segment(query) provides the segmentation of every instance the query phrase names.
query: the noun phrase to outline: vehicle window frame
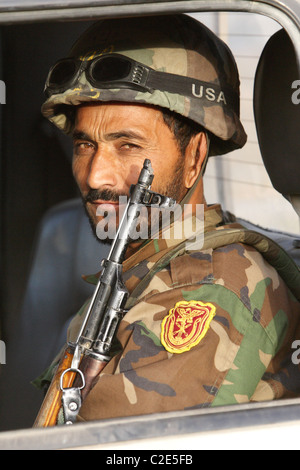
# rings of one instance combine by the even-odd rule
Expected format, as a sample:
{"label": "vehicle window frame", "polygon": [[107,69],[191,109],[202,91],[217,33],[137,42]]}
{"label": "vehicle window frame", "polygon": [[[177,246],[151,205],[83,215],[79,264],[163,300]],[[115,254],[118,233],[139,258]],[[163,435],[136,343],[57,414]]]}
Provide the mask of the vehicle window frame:
{"label": "vehicle window frame", "polygon": [[[184,434],[199,436],[203,433],[222,431],[230,429],[242,429],[248,426],[266,426],[287,423],[297,424],[300,419],[300,399],[287,399],[276,402],[245,404],[210,409],[192,410],[107,420],[80,424],[69,428],[60,427],[53,429],[30,429],[4,432],[0,432],[0,449],[53,449],[100,445],[108,446],[114,443],[130,440],[142,440],[156,437],[177,436]],[[22,7],[19,2],[5,2],[2,6],[0,0],[0,25],[15,23],[75,20],[85,20],[118,16],[143,15],[158,13],[192,13],[229,11],[261,14],[275,20],[286,30],[294,45],[298,66],[300,73],[300,3],[294,0],[282,2],[271,0],[259,1],[237,0],[222,0],[213,2],[206,0],[152,1],[107,1],[89,2],[93,5],[86,7],[86,2],[69,2],[62,8],[49,7],[51,0],[44,0],[35,10],[34,2],[27,2]]]}

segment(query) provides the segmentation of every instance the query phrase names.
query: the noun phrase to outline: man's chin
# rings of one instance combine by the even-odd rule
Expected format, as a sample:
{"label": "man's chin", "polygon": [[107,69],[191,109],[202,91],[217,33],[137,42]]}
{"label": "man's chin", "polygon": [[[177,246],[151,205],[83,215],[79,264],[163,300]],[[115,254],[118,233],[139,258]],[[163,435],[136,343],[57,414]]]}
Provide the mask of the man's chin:
{"label": "man's chin", "polygon": [[93,218],[89,217],[89,222],[94,236],[97,240],[98,242],[103,244],[106,245],[111,245],[114,240],[114,238],[111,238],[108,233],[106,234],[103,233],[99,234],[98,224],[96,221],[96,224]]}
{"label": "man's chin", "polygon": [[98,229],[99,225],[103,219],[103,217],[97,217],[93,211],[89,210],[89,209],[84,203],[84,208],[89,221],[90,226],[93,234],[97,241],[103,244],[107,245],[111,245],[114,239],[114,237],[109,237],[108,233],[107,236],[101,236],[99,237]]}

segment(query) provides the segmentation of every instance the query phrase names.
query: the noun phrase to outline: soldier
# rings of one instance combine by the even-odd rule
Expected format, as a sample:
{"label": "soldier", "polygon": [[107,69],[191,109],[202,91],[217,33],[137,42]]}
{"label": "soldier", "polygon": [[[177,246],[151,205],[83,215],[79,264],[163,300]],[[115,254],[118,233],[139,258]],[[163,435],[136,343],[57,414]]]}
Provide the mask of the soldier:
{"label": "soldier", "polygon": [[[207,206],[203,190],[203,175],[207,159],[243,147],[247,139],[239,117],[239,79],[235,61],[227,46],[202,24],[184,14],[158,17],[106,20],[95,23],[73,46],[69,59],[61,60],[50,70],[45,89],[48,97],[42,108],[42,113],[64,132],[72,136],[74,144],[73,171],[94,231],[103,218],[98,211],[104,207],[110,215],[114,210],[119,214],[119,196],[128,195],[131,183],[135,183],[145,157],[151,160],[155,176],[152,189],[176,199],[181,205],[188,204],[193,214],[200,203],[204,208],[204,243],[188,244],[188,235],[181,239],[163,237],[132,243],[123,264],[124,280],[129,291],[128,312],[122,320],[117,333],[118,349],[83,403],[78,419],[82,421],[174,410],[178,410],[300,396],[300,376],[298,366],[292,362],[292,341],[300,336],[299,270],[280,248],[260,235],[248,231],[236,223],[233,217],[229,221],[219,205]],[[74,318],[68,332],[68,340],[75,340],[89,301]],[[51,376],[55,362],[37,383],[44,384]]]}

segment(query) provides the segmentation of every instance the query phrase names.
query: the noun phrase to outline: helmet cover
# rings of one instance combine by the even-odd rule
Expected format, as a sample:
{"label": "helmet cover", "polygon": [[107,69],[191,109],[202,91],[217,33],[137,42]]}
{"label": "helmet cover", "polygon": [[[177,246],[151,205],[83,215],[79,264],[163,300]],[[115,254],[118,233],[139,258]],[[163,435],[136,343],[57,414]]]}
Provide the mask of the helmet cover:
{"label": "helmet cover", "polygon": [[[84,72],[78,79],[77,83],[65,91],[50,96],[42,106],[42,114],[67,134],[72,134],[73,124],[69,118],[64,105],[79,105],[85,102],[120,102],[152,105],[166,108],[199,124],[209,131],[211,138],[210,155],[221,155],[244,146],[247,137],[239,117],[239,77],[236,63],[227,45],[205,26],[190,16],[179,14],[169,15],[100,20],[93,25],[76,41],[72,48],[68,57],[89,61],[104,54],[116,53],[130,58],[160,72],[165,72],[206,82],[202,85],[191,83],[188,92],[176,93],[158,90],[144,91],[127,88],[95,88],[88,82]],[[229,99],[228,89],[236,99]]]}

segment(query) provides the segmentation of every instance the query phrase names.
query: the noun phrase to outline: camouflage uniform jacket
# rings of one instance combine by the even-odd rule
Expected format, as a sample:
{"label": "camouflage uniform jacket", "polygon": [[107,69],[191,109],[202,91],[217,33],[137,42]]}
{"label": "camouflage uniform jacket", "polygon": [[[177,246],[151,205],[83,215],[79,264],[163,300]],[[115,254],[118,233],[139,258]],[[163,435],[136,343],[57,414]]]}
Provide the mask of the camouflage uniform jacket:
{"label": "camouflage uniform jacket", "polygon": [[[124,280],[131,294],[128,305],[130,309],[120,324],[117,337],[121,347],[105,368],[98,381],[85,400],[80,412],[79,420],[89,420],[222,405],[300,396],[300,372],[298,366],[292,363],[292,344],[295,339],[300,339],[300,304],[277,272],[254,246],[234,241],[214,248],[212,243],[205,243],[201,250],[187,250],[184,243],[178,256],[168,256],[174,247],[165,240],[152,240],[124,262]],[[205,213],[205,236],[213,233],[221,236],[228,231],[235,232],[240,226],[235,223],[225,226],[220,206],[212,206]],[[87,306],[84,306],[71,323],[68,334],[68,340],[74,340]],[[261,251],[265,251],[275,258],[274,251],[259,247]],[[140,280],[148,280],[143,286]]]}

